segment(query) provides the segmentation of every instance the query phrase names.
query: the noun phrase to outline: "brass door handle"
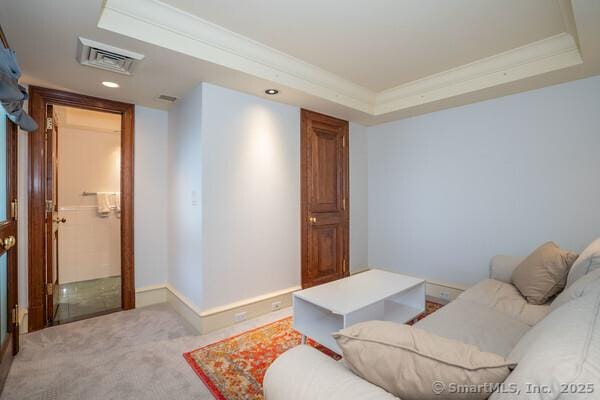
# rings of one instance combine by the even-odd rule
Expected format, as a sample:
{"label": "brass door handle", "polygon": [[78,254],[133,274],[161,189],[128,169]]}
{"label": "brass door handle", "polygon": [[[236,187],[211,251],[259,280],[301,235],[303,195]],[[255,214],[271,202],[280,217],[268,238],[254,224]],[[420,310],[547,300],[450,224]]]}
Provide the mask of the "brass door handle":
{"label": "brass door handle", "polygon": [[309,222],[314,224],[314,223],[318,222],[317,221],[316,217],[309,217]]}
{"label": "brass door handle", "polygon": [[16,244],[16,240],[14,236],[11,235],[11,236],[5,238],[1,240],[1,243],[5,251],[7,251],[11,248]]}
{"label": "brass door handle", "polygon": [[66,218],[58,218],[54,219],[54,222],[58,224],[59,223],[65,223],[67,222]]}

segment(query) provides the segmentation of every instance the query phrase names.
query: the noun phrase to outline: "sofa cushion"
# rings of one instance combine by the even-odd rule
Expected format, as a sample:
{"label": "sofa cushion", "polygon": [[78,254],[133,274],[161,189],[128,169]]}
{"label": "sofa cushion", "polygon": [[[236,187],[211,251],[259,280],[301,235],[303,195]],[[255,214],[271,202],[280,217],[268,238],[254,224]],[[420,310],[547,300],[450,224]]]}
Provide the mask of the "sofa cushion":
{"label": "sofa cushion", "polygon": [[[520,399],[524,398],[541,400],[568,399],[588,399],[597,398],[600,387],[600,294],[585,295],[570,301],[553,311],[526,334],[511,353],[510,358],[519,361],[518,365],[505,381],[506,387],[513,387],[521,390],[521,398],[513,393],[496,393],[490,397],[494,400]],[[543,388],[543,392],[533,394],[531,389]],[[585,392],[591,390],[587,384],[593,384],[594,393]]]}
{"label": "sofa cushion", "polygon": [[393,395],[357,376],[341,362],[337,362],[312,347],[302,345],[288,350],[275,360],[268,369],[263,382],[265,400],[399,400]]}
{"label": "sofa cushion", "polygon": [[519,292],[514,285],[492,279],[486,279],[471,287],[461,294],[459,298],[483,305],[490,308],[507,315],[530,326],[534,325],[546,316],[550,311],[550,305],[535,305],[529,304],[523,296]]}
{"label": "sofa cushion", "polygon": [[524,260],[514,271],[512,275],[512,282],[527,300],[530,304],[544,304],[551,298],[561,291],[565,287],[569,270],[577,257],[577,255],[560,249],[554,242],[547,242],[539,247]]}
{"label": "sofa cushion", "polygon": [[567,287],[571,285],[581,277],[594,270],[600,268],[600,237],[591,243],[580,255],[574,263],[567,277]]}
{"label": "sofa cushion", "polygon": [[529,330],[530,326],[507,315],[481,304],[458,298],[415,324],[416,327],[441,336],[477,346],[480,350],[497,354],[506,357],[524,334]]}
{"label": "sofa cushion", "polygon": [[[463,394],[443,390],[443,385],[455,384],[462,387],[492,385],[503,382],[515,365],[499,355],[481,351],[475,346],[458,341],[445,338],[411,326],[387,321],[369,321],[356,324],[333,334],[343,353],[344,359],[355,373],[372,383],[405,400],[429,400],[438,399],[442,390],[445,399],[465,398]],[[483,391],[475,395],[468,396],[472,399],[486,399],[490,393]],[[438,382],[442,382],[439,387],[435,386]]]}
{"label": "sofa cushion", "polygon": [[600,293],[600,269],[596,269],[580,278],[558,295],[555,300],[551,304],[551,309],[553,310],[574,299],[591,293]]}

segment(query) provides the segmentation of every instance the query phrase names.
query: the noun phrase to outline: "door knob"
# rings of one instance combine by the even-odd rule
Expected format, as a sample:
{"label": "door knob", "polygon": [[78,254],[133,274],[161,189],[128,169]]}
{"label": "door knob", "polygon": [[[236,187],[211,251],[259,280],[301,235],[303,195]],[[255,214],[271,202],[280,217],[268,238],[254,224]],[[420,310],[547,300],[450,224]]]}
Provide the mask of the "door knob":
{"label": "door knob", "polygon": [[317,221],[316,217],[309,217],[309,222],[314,224],[314,223],[318,222]]}
{"label": "door knob", "polygon": [[1,240],[2,247],[7,251],[11,248],[16,244],[16,240],[14,236],[11,235]]}
{"label": "door knob", "polygon": [[54,219],[54,222],[58,224],[59,223],[65,223],[67,222],[66,218],[58,218]]}

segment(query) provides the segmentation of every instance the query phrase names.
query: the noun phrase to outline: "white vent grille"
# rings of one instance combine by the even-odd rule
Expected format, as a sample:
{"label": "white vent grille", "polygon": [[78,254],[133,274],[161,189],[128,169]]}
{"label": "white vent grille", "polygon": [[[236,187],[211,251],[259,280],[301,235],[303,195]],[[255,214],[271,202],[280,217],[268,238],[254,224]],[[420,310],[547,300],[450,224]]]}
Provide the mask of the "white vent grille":
{"label": "white vent grille", "polygon": [[143,59],[144,55],[119,48],[80,37],[78,45],[78,59],[81,64],[114,72],[127,75],[131,75],[135,67],[137,62]]}

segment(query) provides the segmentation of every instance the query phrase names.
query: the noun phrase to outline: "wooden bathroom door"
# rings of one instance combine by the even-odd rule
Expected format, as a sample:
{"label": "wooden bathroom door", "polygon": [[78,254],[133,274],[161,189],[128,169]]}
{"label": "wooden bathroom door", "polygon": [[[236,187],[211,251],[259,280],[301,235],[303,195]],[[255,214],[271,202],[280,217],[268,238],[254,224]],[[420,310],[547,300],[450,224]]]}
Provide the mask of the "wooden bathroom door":
{"label": "wooden bathroom door", "polygon": [[58,200],[57,196],[58,190],[57,170],[58,166],[57,160],[58,142],[58,123],[53,105],[48,103],[46,110],[45,142],[46,178],[46,264],[47,268],[46,277],[46,299],[47,303],[46,312],[46,323],[51,324],[54,318],[58,304],[55,300],[55,294],[58,289],[58,224],[62,222],[58,216]]}

